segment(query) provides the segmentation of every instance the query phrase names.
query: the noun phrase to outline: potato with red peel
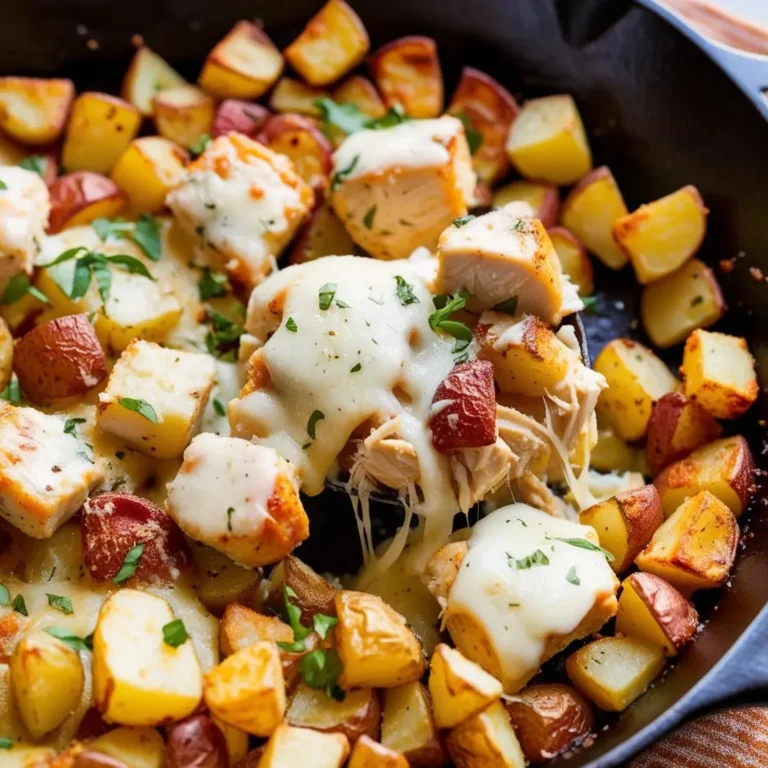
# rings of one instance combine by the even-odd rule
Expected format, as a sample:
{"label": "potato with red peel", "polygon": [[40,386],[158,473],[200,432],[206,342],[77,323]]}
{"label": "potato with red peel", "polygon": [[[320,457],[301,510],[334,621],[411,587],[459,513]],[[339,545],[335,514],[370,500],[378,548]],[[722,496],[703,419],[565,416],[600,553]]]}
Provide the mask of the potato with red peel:
{"label": "potato with red peel", "polygon": [[547,229],[554,227],[557,222],[560,205],[560,197],[558,187],[540,182],[521,180],[515,180],[497,190],[493,195],[493,206],[499,208],[513,202],[527,202],[531,207],[534,217],[538,218]]}
{"label": "potato with red peel", "polygon": [[283,587],[287,586],[297,595],[292,601],[302,609],[302,622],[310,625],[315,614],[320,613],[333,616],[336,614],[335,599],[338,589],[330,584],[326,579],[297,557],[288,554],[275,568],[270,575],[270,592],[266,603],[276,609],[282,607],[284,598]]}
{"label": "potato with red peel", "polygon": [[676,589],[663,579],[651,573],[638,572],[630,575],[623,581],[616,622],[616,633],[646,640],[662,647],[668,657],[676,656],[680,649],[692,639],[698,628],[698,614],[692,604]]}
{"label": "potato with red peel", "polygon": [[144,45],[137,50],[132,59],[123,81],[121,91],[121,97],[137,108],[144,117],[152,116],[152,101],[157,94],[167,89],[183,86],[187,84],[184,78],[177,72],[159,55]]}
{"label": "potato with red peel", "polygon": [[620,573],[630,567],[635,558],[650,541],[653,535],[664,519],[661,501],[654,485],[647,485],[642,488],[619,493],[580,512],[579,523],[593,527],[598,535],[601,546],[613,555],[614,560],[609,563],[616,573]]}
{"label": "potato with red peel", "polygon": [[77,171],[57,178],[50,186],[51,211],[49,216],[48,233],[55,234],[66,228],[87,224],[98,218],[114,218],[122,212],[127,202],[126,195],[111,179],[89,171]]}
{"label": "potato with red peel", "polygon": [[35,327],[16,342],[13,363],[22,390],[31,401],[42,404],[54,399],[64,398],[86,393],[106,378],[107,373],[105,355],[93,327],[84,314],[64,316]]}
{"label": "potato with red peel", "polygon": [[465,448],[475,448],[494,444],[497,435],[496,422],[496,408],[493,364],[486,360],[475,360],[455,366],[438,387],[433,398],[432,415],[429,423],[433,444],[439,452],[447,454]]}
{"label": "potato with red peel", "polygon": [[321,117],[321,111],[316,103],[319,99],[329,97],[328,91],[310,86],[298,80],[288,77],[283,77],[279,81],[270,95],[269,106],[272,111],[283,114],[288,113],[296,113],[313,117]]}
{"label": "potato with red peel", "polygon": [[386,114],[386,108],[378,92],[372,82],[367,78],[361,75],[351,75],[339,84],[332,92],[332,98],[338,104],[353,104],[365,115],[370,118],[378,118]]}
{"label": "potato with red peel", "polygon": [[504,704],[526,759],[533,764],[542,764],[554,756],[574,747],[590,733],[595,722],[590,704],[571,686],[560,684],[541,684],[527,687]]}
{"label": "potato with red peel", "polygon": [[594,291],[593,268],[586,250],[583,245],[573,234],[563,227],[558,226],[547,230],[563,271],[578,288],[579,294],[583,297],[591,295]]}
{"label": "potato with red peel", "polygon": [[211,129],[211,136],[214,138],[234,131],[245,135],[252,139],[256,138],[258,133],[269,118],[271,114],[268,109],[256,103],[232,99],[228,99],[220,103],[216,111]]}
{"label": "potato with red peel", "polygon": [[435,40],[429,37],[413,35],[400,38],[392,41],[377,50],[369,59],[374,81],[387,106],[400,105],[408,116],[414,118],[427,118],[436,117],[441,114],[443,107],[443,80]]}
{"label": "potato with red peel", "polygon": [[[464,122],[473,156],[473,167],[479,179],[490,186],[507,174],[510,166],[505,150],[505,145],[509,130],[519,111],[519,107],[513,96],[495,80],[485,73],[471,67],[465,67],[447,112],[460,118]],[[473,131],[477,136],[474,140],[470,139]]]}
{"label": "potato with red peel", "polygon": [[284,114],[270,117],[256,139],[273,151],[287,156],[292,160],[297,174],[310,186],[319,192],[328,189],[333,163],[332,158],[333,148],[330,142],[315,126],[310,119],[300,115]]}
{"label": "potato with red peel", "polygon": [[66,79],[45,79],[9,76],[0,78],[0,127],[8,137],[27,145],[47,145],[57,140],[63,132],[75,93],[73,81]]}
{"label": "potato with red peel", "polygon": [[225,737],[208,714],[198,714],[173,724],[168,728],[165,761],[165,768],[228,768],[229,764]]}
{"label": "potato with red peel", "polygon": [[664,395],[654,403],[647,429],[645,453],[649,468],[654,476],[667,466],[684,457],[701,446],[719,437],[723,431],[716,420],[696,403],[678,392],[671,392]]}
{"label": "potato with red peel", "polygon": [[354,249],[354,242],[341,221],[327,202],[321,202],[312,213],[310,219],[300,228],[292,246],[288,258],[289,264],[299,264],[329,255],[352,253]]}
{"label": "potato with red peel", "polygon": [[97,582],[108,581],[117,575],[129,551],[139,544],[144,546],[135,574],[138,580],[144,582],[162,581],[172,583],[178,576],[178,572],[186,568],[190,557],[188,548],[181,532],[169,515],[146,499],[128,493],[105,493],[90,498],[83,507],[81,522],[83,561],[92,579]]}
{"label": "potato with red peel", "polygon": [[201,89],[191,85],[182,86],[161,91],[153,98],[153,117],[159,134],[183,147],[188,148],[198,144],[202,137],[211,133],[216,108],[213,98]]}

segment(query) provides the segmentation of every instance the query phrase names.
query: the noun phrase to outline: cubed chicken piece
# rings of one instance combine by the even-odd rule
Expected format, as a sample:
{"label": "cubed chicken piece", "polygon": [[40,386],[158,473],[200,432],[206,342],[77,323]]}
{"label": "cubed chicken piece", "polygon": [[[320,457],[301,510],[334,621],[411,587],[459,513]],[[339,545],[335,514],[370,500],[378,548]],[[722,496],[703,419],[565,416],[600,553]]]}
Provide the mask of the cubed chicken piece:
{"label": "cubed chicken piece", "polygon": [[287,555],[308,536],[308,521],[299,497],[293,470],[272,448],[256,445],[240,438],[221,437],[207,432],[196,437],[185,451],[183,464],[168,489],[167,510],[188,536],[218,550],[244,566],[258,566],[276,562]]}
{"label": "cubed chicken piece", "polygon": [[518,311],[532,314],[553,325],[558,325],[564,316],[582,308],[577,290],[563,273],[557,254],[541,221],[532,217],[530,206],[524,203],[512,203],[502,208],[472,219],[453,223],[441,234],[437,250],[438,268],[436,287],[438,292],[448,294],[466,290],[473,296],[469,307],[479,310],[490,309],[515,297]]}
{"label": "cubed chicken piece", "polygon": [[361,131],[348,137],[334,155],[334,171],[331,182],[333,207],[354,241],[376,258],[389,260],[408,257],[419,245],[434,249],[441,232],[456,218],[465,216],[476,184],[471,157],[461,121],[444,115],[440,119],[407,121],[390,129]]}
{"label": "cubed chicken piece", "polygon": [[30,273],[46,227],[50,210],[50,200],[47,187],[38,174],[15,166],[0,168],[0,295],[4,291],[9,279],[21,272]]}
{"label": "cubed chicken piece", "polygon": [[314,193],[296,173],[290,160],[241,134],[232,133],[215,139],[198,159],[190,165],[182,183],[169,194],[166,201],[183,228],[197,237],[199,250],[213,265],[224,266],[233,278],[249,287],[255,285],[270,271],[273,261],[291,240],[299,226],[309,214],[314,202]]}
{"label": "cubed chicken piece", "polygon": [[103,481],[103,472],[93,463],[90,447],[76,437],[64,432],[64,422],[56,416],[46,414],[31,408],[13,406],[3,402],[0,406],[0,515],[28,535],[37,538],[48,538],[80,508],[91,490]]}
{"label": "cubed chicken piece", "polygon": [[216,379],[214,359],[207,355],[164,348],[154,343],[136,340],[128,346],[115,364],[104,392],[99,395],[97,424],[100,428],[123,439],[130,446],[149,456],[159,459],[170,459],[181,455],[192,437]]}

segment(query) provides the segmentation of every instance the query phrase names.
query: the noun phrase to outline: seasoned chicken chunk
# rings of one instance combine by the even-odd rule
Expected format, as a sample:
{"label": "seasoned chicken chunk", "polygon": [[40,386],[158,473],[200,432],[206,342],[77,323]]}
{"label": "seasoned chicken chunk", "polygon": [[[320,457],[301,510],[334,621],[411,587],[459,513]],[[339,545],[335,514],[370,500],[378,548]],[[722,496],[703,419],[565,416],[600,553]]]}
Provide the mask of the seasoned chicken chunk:
{"label": "seasoned chicken chunk", "polygon": [[215,139],[198,159],[189,166],[182,183],[167,195],[167,203],[184,229],[197,236],[199,251],[213,266],[224,266],[233,278],[249,287],[257,284],[271,270],[274,258],[280,255],[312,208],[315,195],[296,173],[290,160],[241,134],[231,133]]}
{"label": "seasoned chicken chunk", "polygon": [[457,118],[445,116],[437,119],[408,121],[389,129],[360,131],[348,137],[335,153],[331,203],[354,241],[376,258],[388,260],[408,257],[419,245],[434,249],[441,232],[456,218],[466,215],[468,204],[472,200],[476,179],[462,124]]}
{"label": "seasoned chicken chunk", "polygon": [[36,173],[14,166],[0,167],[0,295],[4,291],[10,278],[21,272],[31,273],[35,258],[43,238],[50,210],[50,202],[48,190],[42,178]]}
{"label": "seasoned chicken chunk", "polygon": [[577,290],[563,273],[557,254],[541,221],[532,217],[528,204],[513,203],[466,222],[457,222],[447,227],[440,237],[437,252],[439,264],[436,286],[438,292],[448,294],[466,290],[473,296],[470,307],[484,311],[517,296],[517,311],[532,314],[553,325],[558,325],[563,317],[582,308]]}

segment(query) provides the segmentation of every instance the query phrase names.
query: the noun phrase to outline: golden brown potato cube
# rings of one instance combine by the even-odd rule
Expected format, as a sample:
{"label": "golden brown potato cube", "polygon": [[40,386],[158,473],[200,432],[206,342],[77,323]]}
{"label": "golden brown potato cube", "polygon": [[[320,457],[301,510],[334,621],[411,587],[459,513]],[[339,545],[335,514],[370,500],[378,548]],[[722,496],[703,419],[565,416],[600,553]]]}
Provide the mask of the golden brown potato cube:
{"label": "golden brown potato cube", "polygon": [[388,108],[399,103],[407,116],[414,118],[427,118],[436,117],[441,114],[443,107],[443,80],[435,41],[431,38],[422,36],[407,36],[392,41],[376,51],[371,58],[370,63],[374,81]]}
{"label": "golden brown potato cube", "polygon": [[589,251],[593,253],[607,266],[613,269],[619,269],[626,265],[628,258],[613,237],[614,223],[628,214],[622,194],[609,168],[602,166],[592,171],[582,178],[569,194],[563,204],[561,218],[563,225],[577,237]]}
{"label": "golden brown potato cube", "polygon": [[[109,731],[88,742],[88,752],[106,756],[120,762],[120,766],[124,765],[133,768],[162,768],[166,767],[165,754],[165,745],[162,737],[157,730],[147,727],[120,727]],[[93,768],[90,764],[86,764],[83,768]],[[119,768],[110,764],[106,768]],[[76,762],[74,768],[82,768]]]}
{"label": "golden brown potato cube", "polygon": [[665,664],[665,657],[661,648],[644,640],[628,637],[606,637],[582,646],[566,660],[566,670],[570,679],[581,693],[602,709],[610,711],[622,711],[644,692],[662,670]]}
{"label": "golden brown potato cube", "polygon": [[573,234],[563,227],[554,227],[548,230],[549,237],[556,252],[563,271],[578,288],[579,294],[583,297],[591,295],[594,291],[593,270],[589,257],[583,245]]}
{"label": "golden brown potato cube", "polygon": [[598,356],[594,364],[594,369],[605,376],[609,388],[601,393],[598,408],[600,414],[606,416],[619,436],[626,440],[638,440],[645,435],[654,402],[665,394],[678,389],[678,382],[663,362],[647,347],[628,339],[616,339],[608,344]]}
{"label": "golden brown potato cube", "polygon": [[49,190],[51,205],[48,227],[48,234],[55,234],[64,229],[88,224],[98,218],[114,218],[124,210],[127,200],[126,194],[110,178],[88,171],[78,171],[60,176],[54,181]]}
{"label": "golden brown potato cube", "polygon": [[164,90],[157,94],[153,100],[153,116],[158,133],[163,137],[183,147],[188,148],[198,144],[203,136],[211,134],[215,111],[215,101],[206,92],[194,86],[185,85]]}
{"label": "golden brown potato cube", "polygon": [[430,666],[429,689],[432,700],[433,711],[436,725],[440,728],[453,728],[476,714],[500,698],[503,691],[501,683],[478,665],[464,657],[459,651],[441,643],[436,647],[432,657]]}
{"label": "golden brown potato cube", "polygon": [[158,136],[148,136],[135,139],[118,160],[110,177],[127,196],[129,205],[133,211],[140,212],[158,213],[164,209],[166,196],[181,180],[189,157],[186,151],[172,141]]}
{"label": "golden brown potato cube", "polygon": [[286,692],[278,648],[274,642],[261,641],[238,651],[210,670],[205,676],[204,691],[204,700],[213,716],[235,727],[254,735],[264,737],[270,736],[282,721],[286,708]]}
{"label": "golden brown potato cube", "polygon": [[465,67],[447,112],[460,118],[464,124],[473,157],[473,166],[479,180],[490,186],[506,175],[509,169],[509,161],[506,154],[505,145],[509,130],[520,108],[513,96],[495,80],[485,73],[471,67]]}
{"label": "golden brown potato cube", "polygon": [[696,329],[688,338],[685,345],[682,365],[680,371],[683,378],[685,394],[716,418],[733,419],[743,414],[755,401],[759,391],[755,370],[755,361],[744,338]]}
{"label": "golden brown potato cube", "polygon": [[[672,392],[663,396],[654,404],[647,431],[645,452],[649,468],[655,476],[665,467],[690,453],[701,446],[719,437],[723,431],[717,421],[694,401],[687,399],[682,393]],[[676,500],[675,508],[682,502],[681,498]],[[739,514],[741,507],[737,510],[733,510],[735,514]]]}
{"label": "golden brown potato cube", "polygon": [[284,76],[279,81],[270,95],[269,106],[274,112],[283,113],[296,113],[313,117],[321,117],[321,111],[316,103],[319,99],[328,97],[329,93],[322,89],[309,86],[298,80]]}
{"label": "golden brown potato cube", "polygon": [[403,754],[412,768],[438,768],[445,764],[447,760],[438,729],[434,722],[428,694],[423,685],[417,681],[400,687],[386,689],[383,693],[383,701],[381,743],[386,747]]}
{"label": "golden brown potato cube", "polygon": [[141,114],[132,104],[110,95],[96,92],[86,92],[77,97],[74,103],[68,125],[61,156],[62,165],[69,171],[83,170],[103,174],[109,174],[120,157],[137,134],[141,123]]}
{"label": "golden brown potato cube", "polygon": [[295,727],[284,723],[277,728],[270,738],[258,763],[258,768],[297,768],[311,764],[312,768],[341,768],[349,753],[350,749],[347,738],[342,733],[323,733],[309,729]]}
{"label": "golden brown potato cube", "polygon": [[283,69],[283,58],[279,51],[260,27],[250,21],[238,21],[232,29],[214,48],[207,57],[198,81],[201,87],[218,99],[256,99],[265,93],[278,79]]}
{"label": "golden brown potato cube", "polygon": [[592,163],[591,153],[582,121],[573,98],[569,95],[554,95],[526,101],[512,126],[506,145],[506,150],[512,163],[525,178],[561,186],[575,183],[591,169]]}
{"label": "golden brown potato cube", "polygon": [[590,705],[579,693],[570,686],[559,684],[540,684],[530,686],[519,692],[513,699],[506,702],[505,706],[525,758],[533,764],[545,763],[554,756],[573,748],[592,731],[594,719]]}
{"label": "golden brown potato cube", "polygon": [[352,751],[347,768],[409,768],[409,764],[405,757],[400,752],[390,749],[363,734],[357,741]]}
{"label": "golden brown potato cube", "polygon": [[291,588],[296,596],[292,601],[302,609],[302,622],[310,625],[315,614],[319,613],[334,616],[336,611],[335,598],[338,590],[334,587],[322,576],[318,574],[309,566],[297,557],[289,555],[278,564],[270,575],[270,604],[276,608],[283,606],[284,586]]}
{"label": "golden brown potato cube", "polygon": [[73,81],[66,79],[44,79],[20,77],[0,77],[0,127],[8,137],[27,145],[46,145],[55,142],[60,136],[64,128],[75,93]]}
{"label": "golden brown potato cube", "polygon": [[368,78],[360,75],[351,75],[338,85],[332,92],[332,99],[339,104],[354,104],[362,113],[370,118],[380,118],[386,113],[386,108],[377,90]]}
{"label": "golden brown potato cube", "polygon": [[504,706],[499,701],[468,720],[448,733],[446,737],[446,748],[456,768],[486,768],[486,766],[497,766],[501,768],[524,768],[526,761],[519,742]]}
{"label": "golden brown potato cube", "polygon": [[754,461],[747,441],[740,434],[711,442],[699,448],[685,458],[668,466],[654,481],[659,493],[666,517],[670,516],[686,499],[702,491],[707,491],[727,505],[736,517],[740,516],[746,507],[752,495],[754,478]]}
{"label": "golden brown potato cube", "polygon": [[554,227],[557,222],[560,205],[560,197],[558,188],[553,185],[523,180],[515,180],[493,192],[492,204],[496,208],[500,208],[512,202],[524,202],[530,205],[534,216],[542,221],[543,226],[549,230]]}
{"label": "golden brown potato cube", "polygon": [[635,558],[650,541],[657,528],[662,524],[664,517],[660,498],[654,485],[647,485],[642,488],[623,492],[596,504],[580,512],[579,517],[580,524],[592,526],[597,533],[602,547],[610,552],[615,558],[609,563],[616,573],[620,573],[630,567]]}
{"label": "golden brown potato cube", "polygon": [[346,689],[361,687],[373,687],[392,688],[419,679],[424,671],[424,659],[421,644],[407,625],[405,618],[376,595],[348,590],[341,590],[335,594],[335,604],[338,621],[335,634],[338,652],[344,667],[340,685]]}
{"label": "golden brown potato cube", "polygon": [[121,92],[121,97],[135,106],[145,118],[152,115],[152,101],[157,94],[169,88],[176,88],[187,84],[184,78],[177,72],[161,57],[146,46],[142,46],[135,53],[123,80]]}
{"label": "golden brown potato cube", "polygon": [[654,574],[666,580],[686,596],[698,589],[708,589],[717,587],[724,583],[734,562],[739,536],[739,531],[736,519],[728,507],[709,492],[703,491],[686,500],[656,531],[650,543],[636,558],[636,564],[642,571]]}
{"label": "golden brown potato cube", "polygon": [[546,391],[551,391],[565,376],[574,356],[572,351],[558,338],[550,326],[534,315],[526,315],[515,318],[496,312],[484,312],[475,329],[474,337],[478,348],[478,358],[493,362],[495,380],[502,392],[533,397],[543,396]]}
{"label": "golden brown potato cube", "polygon": [[676,656],[679,650],[692,639],[698,627],[698,615],[696,610],[683,595],[665,580],[651,573],[632,573],[623,583],[616,623],[616,633],[645,640],[663,648],[668,657]]}
{"label": "golden brown potato cube", "polygon": [[299,264],[329,255],[352,253],[354,249],[354,242],[342,223],[336,215],[328,202],[323,202],[312,212],[311,217],[299,230],[288,257],[290,264]]}
{"label": "golden brown potato cube", "polygon": [[645,287],[641,301],[641,316],[644,329],[655,346],[666,348],[682,342],[696,329],[706,328],[718,321],[725,314],[726,306],[715,273],[698,259],[691,259],[674,272]]}
{"label": "golden brown potato cube", "polygon": [[275,616],[266,616],[238,603],[232,603],[226,607],[220,623],[220,644],[222,656],[228,656],[257,642],[264,641],[292,643],[294,639],[294,633],[290,626]]}
{"label": "golden brown potato cube", "polygon": [[614,239],[632,262],[638,281],[645,285],[673,272],[698,251],[706,232],[706,218],[708,211],[696,187],[689,185],[675,192],[639,208],[635,211],[618,219],[613,228]]}
{"label": "golden brown potato cube", "polygon": [[325,86],[337,80],[362,61],[370,46],[368,35],[360,18],[344,0],[329,0],[307,24],[301,34],[283,52],[286,60],[309,84],[316,86]]}

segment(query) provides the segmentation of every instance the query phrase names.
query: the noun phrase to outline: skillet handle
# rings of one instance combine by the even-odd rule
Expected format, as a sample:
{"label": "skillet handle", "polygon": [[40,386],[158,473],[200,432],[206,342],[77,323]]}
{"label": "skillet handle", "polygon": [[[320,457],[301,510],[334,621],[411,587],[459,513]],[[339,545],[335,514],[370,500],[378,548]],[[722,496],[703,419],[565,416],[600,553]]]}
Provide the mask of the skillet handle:
{"label": "skillet handle", "polygon": [[[679,9],[685,5],[679,0],[637,0],[637,2],[653,11],[678,29],[701,48],[711,58],[718,64],[752,101],[764,117],[768,120],[768,53],[754,53],[719,42],[701,33]],[[711,17],[727,29],[729,25],[733,32],[737,33],[741,30],[750,31],[748,26],[715,11],[711,11]],[[692,4],[699,11],[707,11],[706,6]],[[755,36],[763,40],[759,30],[753,29]],[[768,51],[768,30],[765,36],[765,47]]]}

